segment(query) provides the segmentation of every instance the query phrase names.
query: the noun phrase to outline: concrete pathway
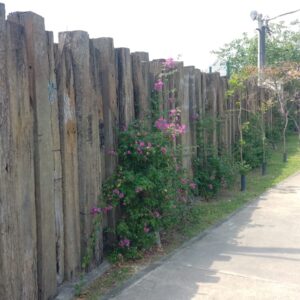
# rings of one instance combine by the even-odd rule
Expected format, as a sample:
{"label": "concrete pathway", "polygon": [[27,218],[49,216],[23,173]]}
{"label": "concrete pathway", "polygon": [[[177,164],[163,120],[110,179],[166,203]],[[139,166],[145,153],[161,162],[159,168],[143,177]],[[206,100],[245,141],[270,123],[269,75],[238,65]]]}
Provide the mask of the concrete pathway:
{"label": "concrete pathway", "polygon": [[245,299],[272,300],[300,299],[300,173],[291,177],[262,195],[248,206],[240,211],[221,225],[211,230],[204,237],[186,245],[165,261],[110,299],[127,300],[181,300],[194,299],[241,300]]}

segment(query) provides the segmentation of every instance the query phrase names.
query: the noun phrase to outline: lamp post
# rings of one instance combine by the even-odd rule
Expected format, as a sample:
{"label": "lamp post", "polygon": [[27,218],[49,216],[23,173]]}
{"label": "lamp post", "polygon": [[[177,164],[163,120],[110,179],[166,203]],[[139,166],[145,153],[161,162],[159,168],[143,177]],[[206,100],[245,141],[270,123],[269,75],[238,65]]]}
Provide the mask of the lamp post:
{"label": "lamp post", "polygon": [[250,16],[253,21],[257,20],[258,24],[258,28],[257,29],[259,33],[258,38],[258,86],[261,86],[263,83],[263,69],[265,65],[266,49],[266,31],[267,29],[269,33],[270,32],[268,28],[268,22],[275,19],[291,14],[293,14],[300,11],[300,9],[296,10],[281,14],[271,18],[266,17],[264,18],[262,14],[260,14],[256,11],[251,11]]}
{"label": "lamp post", "polygon": [[256,19],[258,23],[258,27],[257,29],[259,34],[258,35],[258,82],[258,86],[261,86],[263,81],[262,77],[263,69],[265,65],[266,42],[266,37],[267,19],[264,19],[262,14],[260,14],[256,11],[251,11],[250,16],[254,22]]}

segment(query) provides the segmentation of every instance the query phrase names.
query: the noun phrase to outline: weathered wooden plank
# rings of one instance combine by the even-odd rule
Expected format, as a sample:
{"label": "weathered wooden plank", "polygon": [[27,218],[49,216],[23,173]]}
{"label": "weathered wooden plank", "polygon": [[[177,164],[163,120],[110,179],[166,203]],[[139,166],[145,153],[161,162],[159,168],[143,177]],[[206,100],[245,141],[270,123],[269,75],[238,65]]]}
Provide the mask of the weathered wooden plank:
{"label": "weathered wooden plank", "polygon": [[187,129],[185,134],[182,137],[182,144],[183,158],[182,163],[183,161],[183,167],[187,172],[188,176],[192,176],[192,155],[191,148],[192,144],[191,135],[190,112],[190,70],[188,67],[184,67],[183,73],[184,83],[184,90],[181,111],[181,118],[182,124],[185,124]]}
{"label": "weathered wooden plank", "polygon": [[112,175],[116,167],[117,159],[113,151],[115,151],[117,146],[117,139],[116,134],[119,120],[118,119],[117,94],[116,91],[116,68],[114,48],[113,41],[111,38],[99,38],[93,40],[93,44],[95,48],[99,50],[99,65],[100,71],[102,92],[104,111],[104,136],[105,164],[105,177]]}
{"label": "weathered wooden plank", "polygon": [[[119,116],[117,104],[117,80],[115,56],[113,39],[109,38],[92,39],[93,46],[99,51],[99,67],[101,90],[102,90],[104,125],[104,144],[105,170],[103,178],[104,180],[113,174],[117,165],[117,156],[115,155],[117,146],[117,130],[119,127]],[[108,214],[107,219],[108,226],[113,231],[115,230],[116,222],[116,210],[111,210]],[[115,242],[116,237],[113,233],[108,235],[108,239],[107,242],[111,244]]]}
{"label": "weathered wooden plank", "polygon": [[[176,72],[174,75],[174,98],[172,101],[173,108],[178,108],[182,111],[183,102],[184,98],[184,69],[183,62],[176,62]],[[183,145],[183,143],[182,136],[177,137],[177,144],[181,149]],[[182,166],[183,160],[182,162],[183,157],[183,153],[182,152],[181,162],[180,162]],[[182,118],[181,119],[181,123],[183,123]]]}
{"label": "weathered wooden plank", "polygon": [[228,147],[227,148],[226,134],[227,136],[226,127],[226,117],[224,113],[225,97],[225,83],[224,78],[218,76],[217,85],[217,119],[218,117],[217,126],[218,144],[219,150],[219,154],[226,154]]}
{"label": "weathered wooden plank", "polygon": [[[204,109],[203,108],[202,87],[202,77],[200,69],[196,69],[195,72],[195,100],[196,104],[195,119],[194,121],[198,123],[204,117],[203,114]],[[199,127],[197,128],[196,129],[196,145],[197,157],[201,157],[203,153],[202,144],[203,134],[202,130],[200,133]]]}
{"label": "weathered wooden plank", "polygon": [[19,277],[20,272],[19,265],[15,259],[19,254],[17,243],[19,235],[17,222],[15,217],[16,207],[16,202],[14,198],[12,186],[13,168],[12,169],[13,159],[12,154],[13,147],[11,137],[11,120],[10,115],[11,111],[9,99],[8,82],[7,55],[7,37],[5,15],[5,5],[0,3],[0,279],[0,299],[16,299],[21,296],[20,288],[22,283]]}
{"label": "weathered wooden plank", "polygon": [[6,32],[5,9],[4,4],[0,3],[0,279],[0,297],[4,299],[9,298],[16,299],[17,290],[12,284],[14,281],[17,286],[17,281],[14,277],[17,271],[16,267],[13,263],[13,249],[16,249],[13,244],[14,239],[13,237],[17,238],[17,233],[14,225],[15,221],[11,222],[11,218],[13,209],[13,204],[10,198],[12,195],[10,181],[11,183],[11,153],[12,147],[10,137],[10,109],[8,93],[7,70],[7,39]]}
{"label": "weathered wooden plank", "polygon": [[[164,60],[162,59],[157,59],[159,60],[154,60],[149,63],[149,82],[152,93],[154,90],[154,85],[157,80],[160,79],[164,82],[164,79],[162,75],[163,68],[163,64]],[[157,107],[158,105],[158,113],[162,116],[165,111],[165,105],[164,105],[166,101],[166,88],[168,88],[164,85],[162,90],[161,92],[157,92],[158,94],[157,100],[158,102]]]}
{"label": "weathered wooden plank", "polygon": [[81,225],[81,251],[82,257],[85,255],[93,228],[92,227],[92,219],[90,215],[90,211],[92,207],[96,202],[100,192],[100,159],[99,144],[98,113],[96,109],[96,101],[95,92],[93,88],[91,77],[90,58],[90,46],[89,37],[86,32],[78,31],[65,33],[72,58],[72,62],[74,85],[75,106],[77,125],[77,139],[78,171],[79,197],[79,201]]}
{"label": "weathered wooden plank", "polygon": [[0,276],[0,299],[37,299],[36,232],[34,179],[33,150],[33,112],[28,91],[29,80],[28,75],[28,68],[24,35],[24,31],[22,27],[16,24],[4,21],[5,16],[4,6],[0,5],[0,166],[1,170],[0,175]]}
{"label": "weathered wooden plank", "polygon": [[222,139],[222,143],[225,148],[226,153],[229,154],[231,153],[230,127],[229,126],[230,115],[228,112],[228,98],[226,94],[226,92],[228,89],[228,81],[226,77],[222,77],[221,79],[222,87],[220,91],[220,97],[219,95],[221,108],[220,107],[221,112],[220,113],[222,121],[221,130]]}
{"label": "weathered wooden plank", "polygon": [[148,53],[135,52],[131,54],[132,62],[132,74],[133,78],[134,98],[135,114],[135,118],[141,120],[145,121],[149,120],[150,106],[150,95],[151,91],[149,81],[149,57]]}
{"label": "weathered wooden plank", "polygon": [[[92,131],[98,135],[93,148],[97,152],[95,156],[99,162],[98,166],[99,170],[98,171],[99,197],[101,197],[103,178],[105,174],[105,166],[104,162],[105,156],[105,152],[103,151],[104,145],[104,129],[103,108],[103,104],[101,84],[100,76],[99,63],[99,59],[100,55],[99,50],[95,48],[92,40],[90,40],[90,62],[91,82],[94,95],[93,100],[94,101],[93,105],[95,112],[93,125],[96,126]],[[101,226],[97,229],[95,245],[94,252],[94,259],[93,264],[98,265],[102,262],[103,258],[103,229],[104,225],[102,222]],[[94,199],[94,205],[98,205],[98,199]],[[98,142],[98,145],[95,144]]]}
{"label": "weathered wooden plank", "polygon": [[60,143],[59,120],[58,100],[57,91],[57,86],[55,72],[54,47],[53,33],[51,32],[46,32],[48,56],[49,70],[48,97],[51,107],[51,132],[53,147],[54,174],[53,179],[54,198],[55,208],[56,239],[56,261],[57,283],[60,284],[63,282],[64,276],[64,227],[63,210],[62,187],[62,173],[61,150]]}
{"label": "weathered wooden plank", "polygon": [[210,119],[211,125],[211,129],[208,138],[209,143],[212,145],[214,150],[217,150],[218,145],[217,126],[217,97],[218,73],[210,73],[212,74],[207,74],[206,78],[207,84],[207,115]]}
{"label": "weathered wooden plank", "polygon": [[149,62],[149,53],[140,51],[132,53],[135,54],[133,55],[139,58],[141,62]]}
{"label": "weathered wooden plank", "polygon": [[53,146],[51,126],[51,105],[48,96],[49,70],[47,51],[47,41],[45,31],[44,19],[38,15],[31,12],[13,13],[8,16],[8,20],[18,23],[24,26],[29,68],[30,88],[30,96],[33,103],[35,114],[34,158],[35,170],[35,187],[37,218],[37,238],[38,260],[38,275],[39,299],[47,299],[56,294],[56,261],[55,238],[55,210],[53,180],[54,163],[53,152]]}
{"label": "weathered wooden plank", "polygon": [[80,224],[79,201],[79,187],[77,137],[77,125],[75,103],[75,88],[74,73],[72,61],[72,57],[70,47],[71,44],[70,37],[66,32],[59,35],[59,44],[56,59],[56,78],[57,82],[60,123],[61,153],[62,158],[63,196],[64,222],[64,274],[66,280],[72,280],[80,270],[81,247],[80,246]]}
{"label": "weathered wooden plank", "polygon": [[134,97],[132,75],[132,68],[130,52],[129,48],[115,48],[116,56],[116,61],[118,76],[117,75],[118,80],[117,91],[117,100],[119,111],[119,129],[123,130],[128,127],[129,124],[133,121],[134,117]]}
{"label": "weathered wooden plank", "polygon": [[191,143],[191,147],[192,163],[196,156],[196,146],[197,142],[196,129],[196,123],[198,112],[197,113],[196,94],[196,86],[195,67],[191,66],[187,67],[189,74],[189,119],[190,127]]}
{"label": "weathered wooden plank", "polygon": [[21,26],[8,22],[8,72],[9,96],[11,111],[11,127],[13,151],[13,184],[14,194],[13,198],[16,203],[17,222],[19,229],[18,236],[19,262],[19,273],[17,274],[21,279],[20,294],[22,299],[36,299],[38,290],[37,287],[37,252],[36,245],[37,241],[36,230],[36,208],[34,182],[35,184],[33,159],[34,153],[33,135],[34,117],[34,112],[30,100],[29,91],[28,62],[26,56],[26,50],[24,30]]}

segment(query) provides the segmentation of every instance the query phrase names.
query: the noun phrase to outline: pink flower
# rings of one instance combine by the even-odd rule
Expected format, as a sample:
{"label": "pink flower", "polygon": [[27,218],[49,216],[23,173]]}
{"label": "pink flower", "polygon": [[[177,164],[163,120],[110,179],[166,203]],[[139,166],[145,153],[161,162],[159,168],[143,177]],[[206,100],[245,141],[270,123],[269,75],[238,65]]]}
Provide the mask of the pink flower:
{"label": "pink flower", "polygon": [[147,144],[147,148],[149,149],[153,146],[152,145],[149,141]]}
{"label": "pink flower", "polygon": [[192,190],[196,189],[197,185],[193,182],[191,183],[189,184],[191,185],[189,185],[191,189],[194,189]]}
{"label": "pink flower", "polygon": [[167,148],[165,147],[161,147],[161,151],[163,155],[164,154],[165,155],[167,151]]}
{"label": "pink flower", "polygon": [[180,134],[184,134],[186,131],[186,125],[182,124],[183,125],[178,125],[177,128],[177,133]]}
{"label": "pink flower", "polygon": [[105,214],[106,213],[114,208],[110,205],[108,205],[108,206],[103,208],[102,210]]}
{"label": "pink flower", "polygon": [[113,156],[116,156],[117,154],[117,152],[113,150],[110,150],[106,153]]}
{"label": "pink flower", "polygon": [[130,240],[129,240],[126,238],[124,239],[119,242],[119,246],[122,248],[126,248],[125,247],[129,248],[130,244]]}
{"label": "pink flower", "polygon": [[167,120],[162,117],[160,117],[155,123],[155,127],[160,130],[163,131],[167,130],[169,128],[169,124],[168,124]]}
{"label": "pink flower", "polygon": [[188,180],[184,178],[183,178],[180,180],[182,184],[187,184],[188,182]]}
{"label": "pink flower", "polygon": [[159,218],[160,218],[161,215],[160,214],[158,211],[154,211],[153,213],[154,217]]}
{"label": "pink flower", "polygon": [[144,226],[144,232],[147,233],[150,231],[150,228],[146,226]]}
{"label": "pink flower", "polygon": [[123,199],[125,195],[123,194],[125,193],[120,193],[119,196],[120,199]]}
{"label": "pink flower", "polygon": [[142,141],[139,142],[140,147],[145,147],[145,143]]}
{"label": "pink flower", "polygon": [[164,84],[162,80],[160,78],[159,80],[155,82],[154,86],[154,90],[157,91],[162,91]]}
{"label": "pink flower", "polygon": [[98,214],[101,212],[101,208],[97,207],[93,207],[90,212],[93,216],[97,215]]}
{"label": "pink flower", "polygon": [[132,153],[129,149],[127,152],[128,155],[132,154]]}
{"label": "pink flower", "polygon": [[177,112],[177,110],[175,109],[171,109],[169,112],[169,116],[172,117],[176,116]]}
{"label": "pink flower", "polygon": [[111,192],[113,192],[113,194],[119,195],[120,193],[121,192],[117,189],[115,189]]}
{"label": "pink flower", "polygon": [[140,193],[143,189],[140,187],[136,187],[135,191],[136,193]]}
{"label": "pink flower", "polygon": [[168,58],[163,64],[166,69],[169,70],[174,69],[176,66],[176,64],[173,58]]}

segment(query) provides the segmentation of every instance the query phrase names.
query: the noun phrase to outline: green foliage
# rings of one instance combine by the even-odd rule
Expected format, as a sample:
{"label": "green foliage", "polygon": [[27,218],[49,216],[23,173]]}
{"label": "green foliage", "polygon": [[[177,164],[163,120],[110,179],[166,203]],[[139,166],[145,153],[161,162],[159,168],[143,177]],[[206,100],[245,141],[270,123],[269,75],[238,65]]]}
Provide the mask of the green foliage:
{"label": "green foliage", "polygon": [[194,180],[197,185],[197,195],[206,199],[212,198],[214,196],[223,188],[227,188],[234,183],[236,175],[236,164],[230,157],[218,149],[215,148],[206,141],[213,135],[213,126],[217,126],[222,123],[218,118],[214,119],[210,117],[207,117],[197,121],[197,136],[198,156],[194,161],[193,165],[194,175]]}
{"label": "green foliage", "polygon": [[119,135],[119,145],[118,149],[119,167],[116,173],[105,185],[103,191],[104,197],[109,205],[115,206],[120,205],[121,209],[121,217],[118,222],[116,234],[118,238],[117,253],[121,253],[125,258],[130,259],[135,258],[139,255],[139,251],[151,247],[156,241],[156,234],[162,229],[172,225],[176,220],[180,206],[187,199],[190,189],[195,187],[189,179],[184,176],[184,172],[177,166],[177,151],[171,138],[162,131],[155,129],[151,130],[144,128],[141,124],[135,123]]}
{"label": "green foliage", "polygon": [[[299,22],[294,22],[288,26],[283,22],[277,24],[275,23],[270,24],[271,35],[267,35],[266,42],[266,65],[276,65],[282,62],[289,61],[298,62],[300,61],[299,40],[300,39]],[[218,65],[222,68],[225,68],[228,63],[233,73],[238,73],[246,66],[257,66],[257,31],[254,36],[250,36],[244,32],[243,37],[235,39],[218,50],[213,52],[213,53],[217,55],[217,60],[216,65]]]}
{"label": "green foliage", "polygon": [[224,155],[222,156],[218,156],[211,154],[204,159],[202,158],[197,158],[194,162],[194,180],[197,185],[198,189],[198,195],[206,199],[212,198],[214,196],[223,188],[227,188],[233,185],[236,177],[236,164],[228,157]]}
{"label": "green foliage", "polygon": [[[243,158],[246,164],[248,164],[251,168],[255,168],[261,165],[264,160],[264,154],[266,159],[269,155],[270,149],[268,139],[262,136],[263,133],[261,129],[260,122],[260,114],[251,114],[249,121],[243,124],[243,140],[238,142],[235,147],[235,154],[238,159],[239,155],[239,147],[243,146]],[[263,138],[265,144],[263,146]],[[243,145],[240,145],[242,141]]]}

